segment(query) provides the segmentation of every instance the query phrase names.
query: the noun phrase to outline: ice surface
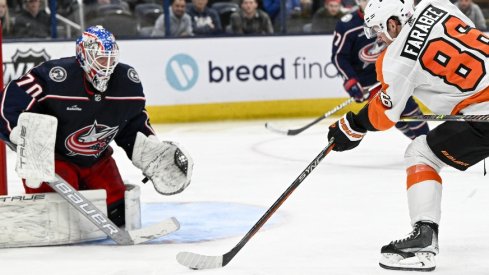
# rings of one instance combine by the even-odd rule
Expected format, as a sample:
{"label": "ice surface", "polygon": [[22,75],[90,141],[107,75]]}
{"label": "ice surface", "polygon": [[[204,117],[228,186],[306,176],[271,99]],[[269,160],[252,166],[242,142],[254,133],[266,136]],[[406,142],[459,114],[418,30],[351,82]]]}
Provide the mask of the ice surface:
{"label": "ice surface", "polygon": [[[385,132],[368,134],[360,146],[352,151],[340,153],[332,151],[282,206],[278,212],[285,220],[255,235],[230,263],[223,269],[199,271],[190,270],[178,264],[174,258],[179,251],[189,251],[209,255],[220,255],[228,251],[241,239],[243,235],[203,242],[173,242],[122,247],[110,245],[65,246],[0,250],[0,274],[97,274],[129,275],[136,274],[231,274],[235,275],[296,274],[346,274],[403,274],[402,272],[382,270],[378,265],[380,247],[393,239],[400,238],[411,231],[407,209],[403,160],[404,151],[410,140],[394,129]],[[161,139],[174,140],[185,146],[195,160],[194,176],[191,185],[181,194],[165,197],[156,193],[150,183],[142,185],[142,201],[146,203],[165,203],[222,202],[261,206],[264,212],[293,181],[326,144],[327,127],[331,121],[326,121],[294,137],[281,136],[264,129],[264,120],[253,121],[155,125]],[[452,169],[442,171],[444,192],[440,230],[440,254],[437,258],[436,274],[489,274],[489,215],[488,210],[489,178],[484,177],[482,162],[463,173]],[[136,183],[141,182],[141,174],[130,162],[123,151],[117,148],[115,155],[124,178]],[[9,151],[9,194],[24,192],[13,170],[14,156]],[[313,119],[273,120],[276,127],[299,128]],[[213,215],[206,210],[202,215]]]}

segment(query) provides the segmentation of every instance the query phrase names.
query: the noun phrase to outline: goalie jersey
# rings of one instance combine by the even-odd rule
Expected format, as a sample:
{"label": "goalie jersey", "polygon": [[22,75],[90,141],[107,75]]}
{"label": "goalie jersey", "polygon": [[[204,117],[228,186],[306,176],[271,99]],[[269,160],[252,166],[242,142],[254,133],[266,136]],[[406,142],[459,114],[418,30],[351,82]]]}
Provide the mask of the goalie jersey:
{"label": "goalie jersey", "polygon": [[398,36],[381,55],[376,64],[378,80],[382,83],[382,91],[361,112],[362,119],[368,118],[369,123],[362,123],[372,130],[384,130],[394,125],[398,121],[408,99],[414,95],[436,114],[461,114],[472,115],[489,114],[489,65],[487,61],[489,56],[489,36],[474,28],[473,24],[456,6],[445,0],[421,1],[416,8],[414,15],[409,22],[405,24]]}
{"label": "goalie jersey", "polygon": [[85,74],[74,56],[44,62],[19,79],[10,82],[1,94],[0,116],[0,137],[4,140],[9,141],[9,135],[11,131],[17,124],[18,117],[23,111],[51,115],[58,119],[55,149],[56,157],[86,167],[90,166],[105,154],[109,153],[109,143],[113,140],[124,149],[130,159],[137,131],[147,135],[154,134],[149,122],[149,118],[145,108],[145,98],[140,80],[135,69],[125,64],[119,63],[112,74],[106,91],[101,93],[94,89],[85,78]]}

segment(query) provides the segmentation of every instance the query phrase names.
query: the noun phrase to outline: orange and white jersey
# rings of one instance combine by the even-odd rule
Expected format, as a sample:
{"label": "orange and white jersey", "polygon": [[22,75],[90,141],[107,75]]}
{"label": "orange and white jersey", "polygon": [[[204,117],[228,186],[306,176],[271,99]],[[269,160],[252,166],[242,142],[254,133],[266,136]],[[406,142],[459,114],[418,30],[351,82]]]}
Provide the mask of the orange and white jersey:
{"label": "orange and white jersey", "polygon": [[383,130],[391,127],[397,122],[410,96],[414,95],[432,111],[436,114],[489,114],[489,48],[489,36],[474,28],[474,24],[455,6],[447,0],[422,0],[416,8],[415,14],[409,22],[405,24],[400,33],[379,58],[376,63],[377,77],[382,84],[382,90],[370,103],[368,107],[368,116],[373,127],[378,130]]}

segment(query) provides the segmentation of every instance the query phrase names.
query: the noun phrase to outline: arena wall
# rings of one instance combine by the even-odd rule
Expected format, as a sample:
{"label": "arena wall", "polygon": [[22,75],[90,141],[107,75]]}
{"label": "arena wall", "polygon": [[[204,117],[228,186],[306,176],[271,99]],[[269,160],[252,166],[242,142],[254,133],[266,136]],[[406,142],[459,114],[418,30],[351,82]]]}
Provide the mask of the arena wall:
{"label": "arena wall", "polygon": [[[319,116],[347,99],[342,86],[342,80],[331,61],[332,35],[293,36],[214,38],[120,40],[121,62],[132,65],[138,72],[144,88],[149,113],[153,123],[235,119]],[[46,60],[75,55],[75,42],[27,42],[25,43],[7,43],[3,44],[4,79],[5,83],[22,75],[34,66]],[[353,104],[345,110],[359,110],[360,104]]]}

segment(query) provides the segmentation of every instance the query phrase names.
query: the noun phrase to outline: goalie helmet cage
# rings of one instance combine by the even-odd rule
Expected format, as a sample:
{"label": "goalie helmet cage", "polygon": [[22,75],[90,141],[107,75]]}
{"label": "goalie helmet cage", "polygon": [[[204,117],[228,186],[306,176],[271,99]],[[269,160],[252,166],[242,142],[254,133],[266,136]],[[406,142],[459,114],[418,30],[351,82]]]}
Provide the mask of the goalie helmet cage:
{"label": "goalie helmet cage", "polygon": [[[8,191],[7,180],[7,173],[6,146],[4,142],[0,141],[0,195],[7,195]],[[2,65],[0,68],[1,76],[0,83],[3,91],[4,84],[3,81],[3,38],[2,29],[3,27],[0,21],[0,60],[2,61]]]}

